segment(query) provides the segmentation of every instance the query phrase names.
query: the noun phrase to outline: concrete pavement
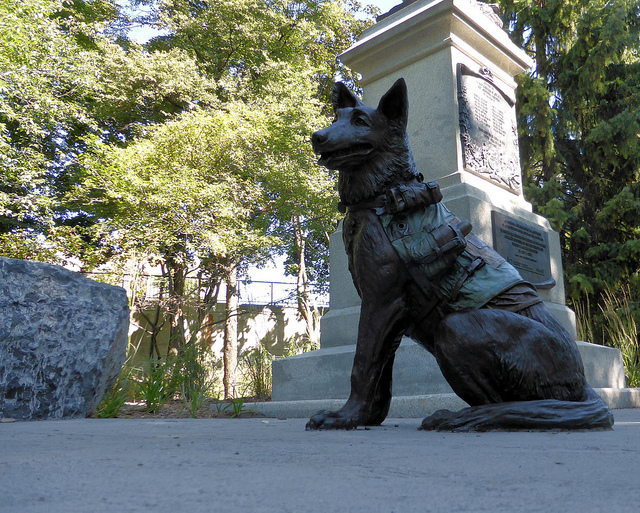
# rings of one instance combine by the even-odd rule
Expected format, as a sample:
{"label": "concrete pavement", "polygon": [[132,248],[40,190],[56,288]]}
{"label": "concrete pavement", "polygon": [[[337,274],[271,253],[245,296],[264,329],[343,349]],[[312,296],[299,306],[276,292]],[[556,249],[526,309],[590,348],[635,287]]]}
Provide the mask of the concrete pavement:
{"label": "concrete pavement", "polygon": [[0,513],[61,512],[297,512],[403,512],[570,512],[637,511],[640,494],[640,409],[615,410],[616,426],[610,432],[510,433],[461,434],[418,432],[419,419],[388,419],[382,427],[344,432],[305,432],[303,419],[185,419],[179,420],[83,419],[64,421],[0,423]]}

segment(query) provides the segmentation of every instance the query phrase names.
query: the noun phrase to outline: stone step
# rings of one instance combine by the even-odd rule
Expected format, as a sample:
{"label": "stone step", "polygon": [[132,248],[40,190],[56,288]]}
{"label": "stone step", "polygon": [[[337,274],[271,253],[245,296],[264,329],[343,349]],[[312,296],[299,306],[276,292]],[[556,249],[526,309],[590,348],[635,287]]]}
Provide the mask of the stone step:
{"label": "stone step", "polygon": [[[249,407],[269,416],[280,417],[306,417],[321,409],[339,409],[350,394],[350,376],[356,345],[350,345],[323,349],[275,361],[273,365],[273,402],[258,403]],[[411,339],[405,338],[397,351],[394,368],[393,387],[394,396],[389,417],[424,417],[439,409],[460,409],[466,407],[466,403],[456,396],[442,375],[434,357]],[[640,389],[625,388],[623,360],[620,352],[616,349],[577,341],[583,361],[588,382],[612,408],[623,408],[640,407]]]}
{"label": "stone step", "polygon": [[[440,409],[459,410],[469,405],[452,393],[393,397],[388,418],[423,418]],[[283,418],[307,418],[322,409],[336,410],[345,404],[345,399],[322,399],[318,400],[277,401],[258,403],[248,403],[244,406],[250,410],[258,411],[268,417]],[[611,409],[640,408],[640,388],[595,388],[596,392],[605,400]]]}
{"label": "stone step", "polygon": [[[350,392],[350,377],[355,351],[355,345],[322,349],[283,359],[274,361],[273,366],[273,401],[288,401],[334,399],[346,399]],[[405,337],[396,354],[393,379],[393,396],[406,396],[454,393],[442,375],[434,357],[415,342]],[[577,342],[582,357],[588,382],[594,388],[606,388],[619,389],[625,387],[623,363],[621,353],[616,349],[583,342]]]}

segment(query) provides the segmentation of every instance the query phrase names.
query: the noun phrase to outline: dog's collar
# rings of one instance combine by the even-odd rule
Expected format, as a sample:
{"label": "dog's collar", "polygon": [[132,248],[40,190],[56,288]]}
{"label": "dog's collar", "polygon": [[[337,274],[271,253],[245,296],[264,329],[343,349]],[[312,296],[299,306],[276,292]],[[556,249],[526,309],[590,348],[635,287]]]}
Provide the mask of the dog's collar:
{"label": "dog's collar", "polygon": [[370,201],[364,201],[350,205],[339,203],[338,208],[341,213],[355,212],[370,209],[375,210],[376,214],[381,215],[385,213],[396,214],[405,211],[410,211],[417,208],[435,204],[442,200],[442,195],[437,182],[427,182],[417,181],[414,183],[406,184],[402,184],[392,188]]}
{"label": "dog's collar", "polygon": [[338,203],[338,211],[344,214],[351,212],[355,212],[370,209],[376,210],[378,214],[384,213],[387,202],[387,197],[383,194],[370,201],[366,201],[350,205],[347,205],[341,202]]}

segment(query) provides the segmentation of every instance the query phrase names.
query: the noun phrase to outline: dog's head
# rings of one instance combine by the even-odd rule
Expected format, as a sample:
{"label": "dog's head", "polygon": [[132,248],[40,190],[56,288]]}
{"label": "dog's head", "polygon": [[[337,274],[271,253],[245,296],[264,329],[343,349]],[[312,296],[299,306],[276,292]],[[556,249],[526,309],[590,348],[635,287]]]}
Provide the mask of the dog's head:
{"label": "dog's head", "polygon": [[377,109],[369,108],[341,82],[335,83],[332,96],[335,117],[332,125],[313,134],[312,141],[314,152],[320,156],[319,163],[330,169],[348,172],[362,166],[363,162],[375,158],[381,153],[397,148],[398,140],[402,141],[405,137],[408,113],[407,89],[404,79],[399,79],[381,99]]}
{"label": "dog's head", "polygon": [[340,171],[340,179],[339,188],[342,199],[350,202],[359,201],[380,193],[384,187],[416,179],[419,175],[414,165],[406,131],[408,116],[408,103],[406,82],[401,77],[382,97],[376,109],[367,106],[342,83],[335,83],[332,98],[335,115],[332,125],[313,134],[312,141],[314,152],[320,156],[318,163],[330,169]]}

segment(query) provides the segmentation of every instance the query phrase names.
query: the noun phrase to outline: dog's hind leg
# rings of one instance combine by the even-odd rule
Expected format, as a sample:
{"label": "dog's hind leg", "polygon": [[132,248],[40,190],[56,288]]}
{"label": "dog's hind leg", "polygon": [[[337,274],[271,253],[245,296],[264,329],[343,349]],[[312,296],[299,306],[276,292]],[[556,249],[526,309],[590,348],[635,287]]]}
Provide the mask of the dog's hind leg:
{"label": "dog's hind leg", "polygon": [[423,420],[420,430],[430,430],[460,432],[474,431],[479,432],[497,430],[509,431],[522,430],[565,430],[610,429],[614,423],[613,415],[605,403],[592,389],[587,388],[587,400],[578,402],[552,400],[542,400],[498,403],[471,407],[455,412],[440,410]]}
{"label": "dog's hind leg", "polygon": [[546,327],[536,320],[514,313],[498,310],[478,310],[447,316],[438,327],[435,338],[435,356],[445,377],[456,393],[472,407],[456,413],[441,411],[424,420],[422,429],[454,430],[531,429],[582,429],[612,427],[613,417],[607,406],[586,383],[581,359],[575,343],[567,336]]}

